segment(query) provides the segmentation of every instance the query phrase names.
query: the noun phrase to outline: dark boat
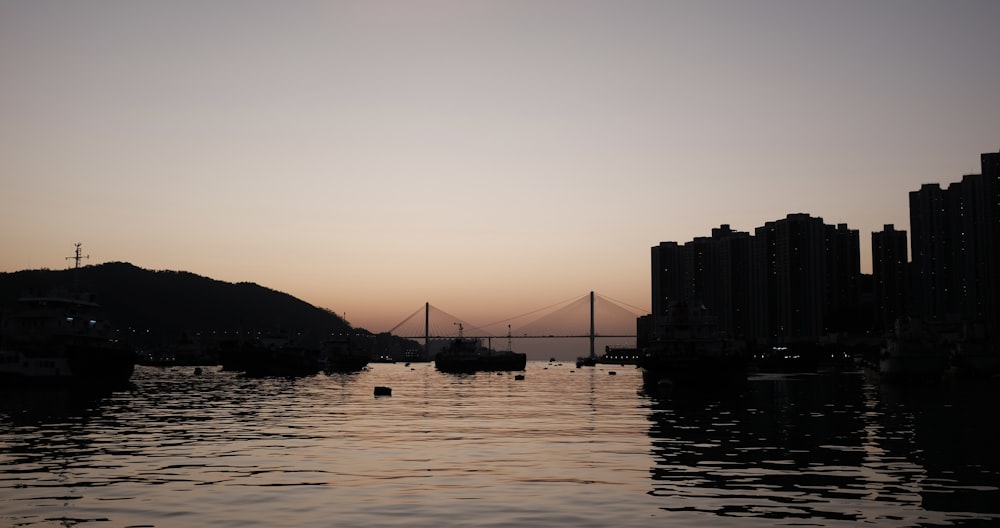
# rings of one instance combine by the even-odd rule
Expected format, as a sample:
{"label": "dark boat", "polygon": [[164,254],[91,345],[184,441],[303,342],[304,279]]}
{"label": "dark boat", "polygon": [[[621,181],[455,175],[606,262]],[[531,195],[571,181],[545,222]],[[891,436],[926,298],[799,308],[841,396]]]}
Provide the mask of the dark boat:
{"label": "dark boat", "polygon": [[597,358],[597,362],[603,364],[626,365],[638,365],[638,351],[635,347],[621,346],[605,346],[605,353]]}
{"label": "dark boat", "polygon": [[321,345],[320,356],[324,372],[328,373],[341,372],[354,372],[362,370],[370,361],[370,354],[361,348],[349,335],[342,335],[327,340]]}
{"label": "dark boat", "polygon": [[517,371],[524,370],[526,365],[526,354],[514,352],[510,350],[498,351],[482,346],[479,339],[462,337],[462,326],[459,324],[459,337],[450,342],[448,346],[435,356],[435,366],[438,371],[456,373],[473,373],[479,371]]}
{"label": "dark boat", "polygon": [[597,358],[586,356],[578,357],[576,361],[576,367],[578,368],[587,366],[591,367],[596,366],[597,362]]}
{"label": "dark boat", "polygon": [[[133,373],[136,362],[136,355],[134,350],[116,338],[114,331],[93,294],[55,291],[43,294],[28,294],[18,299],[14,306],[4,312],[0,329],[0,378],[5,386],[14,385],[34,386],[48,384],[80,386],[99,389],[116,388],[127,384]],[[77,265],[79,269],[80,247],[77,243]]]}
{"label": "dark boat", "polygon": [[743,386],[747,379],[747,358],[744,342],[730,338],[719,330],[717,322],[700,303],[674,302],[665,316],[660,316],[655,322],[652,338],[641,350],[639,365],[643,370],[644,387],[655,390],[660,387],[684,387],[709,390],[738,388]]}
{"label": "dark boat", "polygon": [[879,359],[879,380],[888,382],[903,381],[919,381],[926,382],[941,381],[950,364],[949,350],[941,345],[940,341],[928,324],[917,318],[900,318],[895,321],[893,331],[887,338]]}
{"label": "dark boat", "polygon": [[995,338],[991,341],[987,336],[983,324],[965,324],[961,330],[960,337],[953,347],[951,361],[954,374],[961,378],[990,378],[1000,374],[1000,345]]}
{"label": "dark boat", "polygon": [[304,347],[286,334],[269,334],[235,344],[223,349],[220,358],[224,370],[241,371],[252,377],[281,376],[288,377],[313,375],[319,373],[324,366],[318,349]]}
{"label": "dark boat", "polygon": [[576,367],[593,367],[599,364],[626,365],[638,365],[638,352],[636,348],[630,347],[619,347],[606,346],[605,353],[599,356],[590,356],[578,357],[576,361]]}

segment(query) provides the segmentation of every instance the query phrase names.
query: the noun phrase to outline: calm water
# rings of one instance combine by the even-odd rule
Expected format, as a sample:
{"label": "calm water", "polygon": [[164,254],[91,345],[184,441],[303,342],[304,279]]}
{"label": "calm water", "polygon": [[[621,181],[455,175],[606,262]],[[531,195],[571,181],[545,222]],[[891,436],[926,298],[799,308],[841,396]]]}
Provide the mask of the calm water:
{"label": "calm water", "polygon": [[[138,368],[132,390],[91,398],[63,392],[0,392],[0,526],[180,526],[789,526],[984,526],[1000,524],[1000,460],[995,411],[1000,391],[993,385],[892,390],[867,383],[861,374],[754,377],[744,395],[719,399],[705,396],[658,400],[639,394],[640,376],[635,367],[583,367],[530,362],[523,381],[510,374],[444,375],[428,364],[377,364],[358,374],[289,379],[248,379],[210,367],[197,377],[190,368]],[[373,397],[376,385],[392,386],[392,397]]]}

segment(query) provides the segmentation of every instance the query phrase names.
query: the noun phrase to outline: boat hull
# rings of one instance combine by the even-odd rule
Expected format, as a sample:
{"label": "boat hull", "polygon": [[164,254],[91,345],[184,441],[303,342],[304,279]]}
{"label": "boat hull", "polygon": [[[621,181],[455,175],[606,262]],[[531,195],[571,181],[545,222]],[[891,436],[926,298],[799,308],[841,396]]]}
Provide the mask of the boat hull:
{"label": "boat hull", "polygon": [[0,378],[7,384],[19,386],[50,385],[59,385],[105,387],[117,387],[127,385],[134,371],[137,357],[132,349],[113,343],[88,344],[84,343],[69,343],[58,346],[48,346],[44,348],[27,346],[6,348],[0,355]]}
{"label": "boat hull", "polygon": [[250,344],[242,348],[239,363],[235,365],[223,365],[230,370],[242,370],[245,375],[252,377],[288,377],[309,376],[319,373],[323,366],[318,354],[298,347],[292,347],[272,348]]}
{"label": "boat hull", "polygon": [[474,357],[451,357],[441,354],[436,357],[435,364],[436,369],[443,372],[464,373],[473,373],[479,371],[524,371],[526,366],[526,354],[513,352],[499,353],[492,355],[482,355]]}
{"label": "boat hull", "polygon": [[703,390],[728,389],[738,388],[745,385],[748,377],[748,361],[743,349],[728,341],[684,341],[660,343],[645,349],[640,357],[639,365],[642,369],[644,388],[660,393],[665,387]]}
{"label": "boat hull", "polygon": [[435,365],[436,369],[443,372],[458,373],[473,373],[479,371],[520,371],[525,369],[527,359],[526,354],[509,351],[498,351],[480,346],[479,339],[464,339],[460,337],[449,344],[447,348],[438,353],[435,357]]}

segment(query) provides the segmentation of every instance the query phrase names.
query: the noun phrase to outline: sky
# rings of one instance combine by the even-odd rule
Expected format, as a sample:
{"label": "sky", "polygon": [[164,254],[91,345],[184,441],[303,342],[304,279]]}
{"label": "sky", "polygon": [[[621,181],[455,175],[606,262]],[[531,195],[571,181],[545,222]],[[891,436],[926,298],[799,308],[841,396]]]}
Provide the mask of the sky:
{"label": "sky", "polygon": [[980,170],[980,153],[1000,151],[1000,1],[667,1],[508,0],[504,1],[90,1],[0,0],[0,271],[66,267],[75,242],[82,242],[88,265],[122,260],[146,269],[187,271],[227,282],[254,282],[342,314],[355,326],[386,332],[427,302],[464,320],[486,324],[595,292],[643,309],[650,306],[650,248],[662,241],[687,242],[724,223],[745,232],[792,213],[807,213],[860,231],[862,271],[870,272],[870,234],[888,224],[908,230],[908,194],[924,183],[951,183]]}

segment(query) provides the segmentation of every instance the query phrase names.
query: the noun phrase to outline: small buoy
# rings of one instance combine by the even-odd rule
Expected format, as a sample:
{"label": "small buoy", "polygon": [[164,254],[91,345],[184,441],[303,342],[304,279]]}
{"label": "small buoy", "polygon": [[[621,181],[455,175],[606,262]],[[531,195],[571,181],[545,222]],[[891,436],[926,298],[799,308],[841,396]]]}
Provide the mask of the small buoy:
{"label": "small buoy", "polygon": [[525,378],[525,376],[521,374],[517,374],[519,375],[515,375],[515,380],[524,380]]}
{"label": "small buoy", "polygon": [[374,389],[374,396],[391,396],[392,390],[390,387],[382,386],[376,386]]}
{"label": "small buoy", "polygon": [[196,367],[194,370],[194,375],[200,375],[202,374],[202,370],[200,367]]}
{"label": "small buoy", "polygon": [[613,376],[617,374],[616,371],[609,371],[609,375],[612,375]]}

